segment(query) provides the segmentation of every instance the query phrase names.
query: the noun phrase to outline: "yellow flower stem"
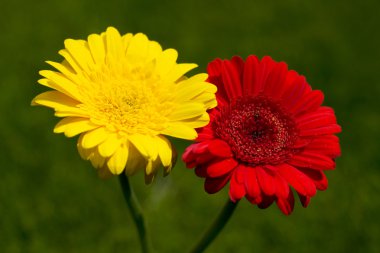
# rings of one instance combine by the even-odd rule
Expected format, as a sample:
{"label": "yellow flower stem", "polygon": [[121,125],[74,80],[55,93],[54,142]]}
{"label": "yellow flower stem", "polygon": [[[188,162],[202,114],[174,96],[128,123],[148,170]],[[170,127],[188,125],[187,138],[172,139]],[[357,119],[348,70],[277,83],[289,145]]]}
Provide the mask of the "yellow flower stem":
{"label": "yellow flower stem", "polygon": [[218,216],[211,225],[205,232],[198,242],[197,243],[192,249],[189,253],[200,253],[204,251],[213,240],[214,240],[224,227],[232,215],[238,203],[238,202],[235,203],[228,199],[225,205],[221,211]]}
{"label": "yellow flower stem", "polygon": [[124,197],[137,228],[140,242],[141,246],[141,253],[148,253],[152,252],[152,249],[149,235],[144,217],[142,209],[134,192],[130,184],[127,176],[123,172],[119,177],[119,179]]}

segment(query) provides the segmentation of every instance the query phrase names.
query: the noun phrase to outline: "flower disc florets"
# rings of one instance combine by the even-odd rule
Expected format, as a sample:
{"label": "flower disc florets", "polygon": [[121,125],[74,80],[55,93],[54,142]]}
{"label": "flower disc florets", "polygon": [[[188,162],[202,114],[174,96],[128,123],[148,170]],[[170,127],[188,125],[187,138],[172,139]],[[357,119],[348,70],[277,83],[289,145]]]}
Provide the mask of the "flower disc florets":
{"label": "flower disc florets", "polygon": [[293,145],[297,137],[297,131],[294,120],[277,104],[262,96],[255,97],[243,97],[235,99],[230,105],[222,108],[220,113],[211,124],[216,136],[224,140],[228,143],[236,158],[241,162],[252,166],[270,164],[274,165],[282,162],[288,158],[294,152]]}

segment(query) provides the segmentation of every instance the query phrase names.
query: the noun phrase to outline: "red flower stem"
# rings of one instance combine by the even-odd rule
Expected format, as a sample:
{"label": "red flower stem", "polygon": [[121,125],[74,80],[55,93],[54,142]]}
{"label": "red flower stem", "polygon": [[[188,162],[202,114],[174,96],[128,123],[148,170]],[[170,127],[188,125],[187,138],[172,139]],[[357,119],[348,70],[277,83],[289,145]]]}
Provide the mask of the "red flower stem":
{"label": "red flower stem", "polygon": [[214,221],[211,225],[206,231],[198,242],[193,248],[190,252],[191,253],[200,253],[204,251],[213,240],[214,240],[224,227],[232,215],[238,203],[239,202],[232,202],[229,198],[228,200],[216,219]]}
{"label": "red flower stem", "polygon": [[147,253],[152,252],[151,248],[152,249],[149,235],[146,224],[141,206],[130,184],[127,176],[123,172],[119,177],[119,179],[124,197],[136,226],[138,232],[141,248],[141,253]]}

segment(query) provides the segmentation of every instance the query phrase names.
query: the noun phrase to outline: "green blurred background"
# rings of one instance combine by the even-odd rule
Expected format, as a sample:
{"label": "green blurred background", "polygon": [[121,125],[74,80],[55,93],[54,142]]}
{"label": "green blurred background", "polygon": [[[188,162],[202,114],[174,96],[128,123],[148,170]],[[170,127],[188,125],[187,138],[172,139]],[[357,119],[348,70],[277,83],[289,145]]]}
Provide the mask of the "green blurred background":
{"label": "green blurred background", "polygon": [[[308,208],[304,209],[297,203],[293,214],[287,218],[274,206],[263,211],[243,200],[223,232],[206,252],[309,252],[380,252],[380,199],[380,166],[379,72],[380,66],[379,1],[241,1],[237,0],[187,1],[98,0],[32,1],[13,0],[0,2],[0,152],[0,252],[138,252],[139,248],[134,226],[122,197],[117,178],[104,181],[98,179],[90,163],[81,160],[75,148],[75,140],[51,133],[57,120],[50,109],[29,107],[31,99],[45,89],[37,84],[39,70],[49,68],[44,60],[62,60],[57,53],[66,38],[86,38],[89,34],[102,32],[111,24],[123,32],[144,32],[152,39],[160,42],[164,48],[173,47],[180,52],[179,62],[199,62],[199,68],[194,72],[204,72],[208,62],[216,57],[229,58],[237,54],[245,57],[250,54],[269,55],[279,61],[286,61],[291,68],[306,76],[315,89],[322,89],[326,94],[325,104],[334,107],[343,131],[340,135],[343,154],[337,161],[337,169],[327,173],[330,182],[328,191],[318,193]],[[208,196],[203,189],[203,181],[179,163],[170,176],[156,181],[153,185],[145,187],[141,173],[131,179],[144,207],[157,252],[185,252],[219,211],[227,197],[227,191]],[[182,149],[188,143],[176,142]]]}

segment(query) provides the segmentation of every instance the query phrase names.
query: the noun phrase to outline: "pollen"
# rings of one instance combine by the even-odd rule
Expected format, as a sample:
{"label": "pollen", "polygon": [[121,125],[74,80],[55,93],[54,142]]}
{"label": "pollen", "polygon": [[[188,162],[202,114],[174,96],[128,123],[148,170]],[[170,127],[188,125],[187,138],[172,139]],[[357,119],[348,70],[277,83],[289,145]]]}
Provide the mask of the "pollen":
{"label": "pollen", "polygon": [[80,88],[80,92],[83,98],[83,103],[82,108],[87,110],[91,116],[91,119],[94,123],[107,126],[111,130],[121,131],[119,133],[131,134],[138,133],[151,135],[155,135],[166,127],[167,118],[164,116],[170,114],[173,109],[173,102],[164,99],[173,93],[163,85],[159,76],[153,73],[154,68],[154,64],[150,63],[135,65],[128,64],[128,61],[120,61],[115,69],[115,61],[112,66],[105,64],[99,68],[93,70],[85,76],[86,81]]}
{"label": "pollen", "polygon": [[239,98],[235,99],[229,106],[222,108],[219,118],[214,121],[212,126],[218,137],[228,142],[237,159],[247,164],[252,165],[278,164],[284,161],[295,152],[292,148],[298,135],[295,125],[294,120],[282,110],[280,106],[264,96],[258,96],[253,98],[249,97]]}

